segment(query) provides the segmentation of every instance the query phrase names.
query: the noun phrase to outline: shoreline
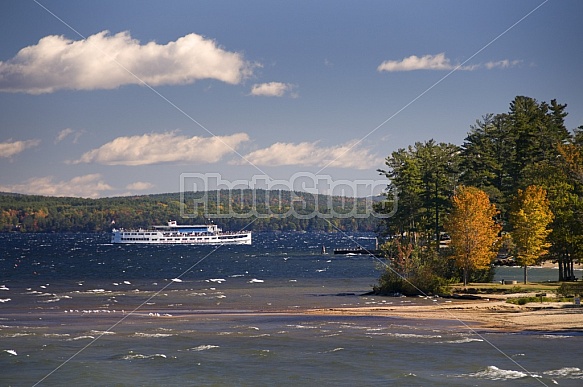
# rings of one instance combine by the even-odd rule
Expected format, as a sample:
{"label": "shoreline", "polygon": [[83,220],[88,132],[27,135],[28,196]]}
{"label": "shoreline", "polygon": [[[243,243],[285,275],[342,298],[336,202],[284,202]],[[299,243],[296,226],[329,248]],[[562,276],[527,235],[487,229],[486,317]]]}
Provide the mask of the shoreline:
{"label": "shoreline", "polygon": [[522,305],[509,304],[502,300],[485,299],[474,301],[462,301],[440,302],[433,305],[425,305],[373,307],[357,307],[316,309],[306,310],[305,314],[333,316],[376,316],[397,317],[418,320],[446,320],[458,323],[465,328],[474,328],[500,330],[511,332],[530,331],[564,331],[583,332],[583,306],[576,307],[571,303],[557,303],[553,302],[533,303]]}

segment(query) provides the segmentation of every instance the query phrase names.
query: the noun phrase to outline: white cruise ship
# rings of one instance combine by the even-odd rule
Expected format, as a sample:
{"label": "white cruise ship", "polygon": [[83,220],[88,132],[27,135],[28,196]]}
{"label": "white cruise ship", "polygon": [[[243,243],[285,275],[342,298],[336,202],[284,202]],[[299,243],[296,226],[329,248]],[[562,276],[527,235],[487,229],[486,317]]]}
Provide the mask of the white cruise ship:
{"label": "white cruise ship", "polygon": [[148,230],[141,229],[135,230],[112,229],[111,243],[136,244],[180,244],[203,245],[240,244],[250,245],[252,240],[251,237],[251,231],[224,232],[215,225],[178,225],[176,221],[169,221],[167,225],[154,226]]}

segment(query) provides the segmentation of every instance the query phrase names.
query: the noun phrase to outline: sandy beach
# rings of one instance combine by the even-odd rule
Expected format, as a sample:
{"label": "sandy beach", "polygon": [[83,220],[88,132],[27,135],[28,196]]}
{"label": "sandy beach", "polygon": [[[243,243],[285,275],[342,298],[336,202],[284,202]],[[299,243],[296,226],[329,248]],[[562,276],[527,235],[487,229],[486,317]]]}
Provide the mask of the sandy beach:
{"label": "sandy beach", "polygon": [[497,329],[509,331],[565,331],[583,331],[583,307],[576,307],[571,303],[558,303],[554,302],[532,303],[524,305],[517,305],[506,303],[505,300],[489,298],[481,300],[467,301],[441,299],[436,301],[434,305],[424,306],[353,307],[345,308],[314,309],[306,312],[310,314],[333,315],[371,316],[389,316],[429,320],[433,319],[457,321],[461,327],[476,327],[488,329]]}
{"label": "sandy beach", "polygon": [[[535,296],[536,293],[518,293],[502,295],[492,294],[477,300],[461,300],[435,299],[434,305],[412,305],[334,308],[309,310],[307,314],[328,315],[377,316],[391,316],[412,319],[422,319],[429,320],[433,319],[457,321],[461,327],[479,327],[485,329],[490,329],[510,331],[583,331],[583,305],[576,306],[572,302],[568,303],[555,302],[529,303],[525,305],[518,305],[507,303],[506,298],[518,297]],[[542,268],[558,268],[557,263],[546,261],[535,267]],[[583,271],[583,263],[574,264],[574,269]]]}

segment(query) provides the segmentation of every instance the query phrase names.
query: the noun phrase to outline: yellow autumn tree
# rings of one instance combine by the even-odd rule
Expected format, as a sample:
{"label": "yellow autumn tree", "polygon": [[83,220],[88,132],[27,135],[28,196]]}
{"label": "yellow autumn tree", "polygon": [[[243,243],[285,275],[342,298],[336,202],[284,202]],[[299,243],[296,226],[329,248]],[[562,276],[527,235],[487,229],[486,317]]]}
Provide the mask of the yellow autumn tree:
{"label": "yellow autumn tree", "polygon": [[464,287],[468,282],[469,273],[473,270],[487,268],[496,256],[495,246],[501,227],[495,222],[494,217],[497,213],[495,205],[491,203],[487,194],[478,188],[461,186],[457,190],[452,200],[453,208],[445,223],[445,229],[451,238],[450,246],[452,247],[456,265],[463,270],[463,277]]}
{"label": "yellow autumn tree", "polygon": [[537,263],[541,256],[545,254],[550,246],[546,239],[552,230],[547,227],[553,221],[553,214],[551,210],[546,190],[540,186],[532,185],[523,190],[518,190],[518,194],[513,203],[510,215],[510,219],[513,229],[511,233],[512,238],[517,248],[517,261],[524,269],[524,283],[526,284],[528,280],[527,273],[527,268]]}

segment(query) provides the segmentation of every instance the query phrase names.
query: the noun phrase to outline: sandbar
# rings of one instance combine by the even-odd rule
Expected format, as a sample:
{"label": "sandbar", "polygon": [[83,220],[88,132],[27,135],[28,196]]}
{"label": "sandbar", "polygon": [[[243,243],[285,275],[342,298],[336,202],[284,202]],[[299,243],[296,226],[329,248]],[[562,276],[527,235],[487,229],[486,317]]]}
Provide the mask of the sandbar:
{"label": "sandbar", "polygon": [[583,307],[568,303],[551,302],[531,303],[524,305],[517,305],[506,303],[504,299],[489,299],[466,301],[456,300],[452,301],[441,299],[430,305],[390,306],[358,307],[347,307],[306,310],[305,314],[356,316],[388,316],[412,319],[437,320],[449,320],[464,327],[479,327],[485,329],[512,331],[583,331]]}

